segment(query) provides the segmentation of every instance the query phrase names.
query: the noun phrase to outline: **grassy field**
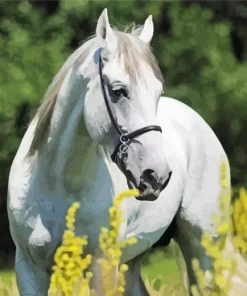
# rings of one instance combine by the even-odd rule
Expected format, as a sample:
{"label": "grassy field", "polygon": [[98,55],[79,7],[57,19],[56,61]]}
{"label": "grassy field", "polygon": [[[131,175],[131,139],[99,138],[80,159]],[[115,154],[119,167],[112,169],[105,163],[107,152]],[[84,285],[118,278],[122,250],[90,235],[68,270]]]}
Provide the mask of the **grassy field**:
{"label": "grassy field", "polygon": [[[185,288],[184,288],[182,275],[184,275],[184,271],[180,271],[181,267],[182,266],[178,266],[178,262],[175,258],[174,253],[174,246],[172,242],[169,248],[164,249],[160,249],[148,256],[147,261],[143,265],[142,271],[142,275],[145,281],[147,287],[149,291],[151,296],[165,296],[169,295],[176,296],[185,296],[186,294]],[[181,261],[181,254],[179,250],[179,256]],[[185,264],[183,260],[183,268],[185,268]],[[149,287],[149,284],[152,284],[152,287]],[[160,293],[155,292],[160,290]]]}
{"label": "grassy field", "polygon": [[[153,284],[152,290],[149,290],[151,295],[158,296],[167,295],[180,296],[184,296],[185,294],[182,284],[181,274],[177,263],[172,254],[172,246],[165,251],[159,250],[155,252],[148,256],[144,262],[142,270],[142,275],[146,283],[149,279],[149,283]],[[13,281],[15,278],[15,274],[14,270],[2,270],[0,273],[0,285],[6,287],[5,295],[0,293],[3,296],[11,296],[6,291],[13,287]],[[160,294],[153,290],[160,290]],[[147,284],[148,288],[150,289],[148,282]]]}

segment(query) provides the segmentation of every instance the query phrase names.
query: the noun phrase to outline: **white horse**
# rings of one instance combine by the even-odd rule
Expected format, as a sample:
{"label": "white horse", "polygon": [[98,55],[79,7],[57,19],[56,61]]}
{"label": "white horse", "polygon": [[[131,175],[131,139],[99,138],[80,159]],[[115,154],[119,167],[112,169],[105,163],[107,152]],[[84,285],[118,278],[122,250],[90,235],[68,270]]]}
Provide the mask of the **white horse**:
{"label": "white horse", "polygon": [[[81,201],[81,207],[77,212],[76,233],[89,235],[89,244],[87,249],[97,260],[98,237],[101,226],[108,226],[108,210],[116,194],[130,187],[137,187],[142,194],[138,199],[134,197],[124,201],[122,208],[127,219],[121,228],[119,240],[133,235],[138,238],[138,243],[125,249],[122,260],[130,265],[127,277],[126,296],[149,295],[140,276],[141,258],[155,244],[162,245],[167,238],[166,230],[174,220],[176,225],[172,236],[178,242],[186,262],[190,283],[195,283],[195,279],[191,266],[191,258],[196,257],[205,271],[210,268],[211,262],[200,245],[201,233],[207,231],[216,236],[211,218],[213,213],[219,213],[218,196],[220,189],[220,162],[227,159],[225,152],[212,130],[196,112],[177,100],[161,97],[162,89],[162,77],[158,66],[149,45],[153,35],[153,24],[151,15],[146,21],[144,25],[130,33],[120,32],[111,28],[108,21],[106,8],[98,19],[96,36],[87,41],[70,56],[49,87],[44,100],[23,139],[12,165],[9,179],[8,204],[8,211],[11,233],[16,246],[16,265],[17,283],[21,296],[43,296],[47,295],[51,267],[55,250],[59,246],[65,227],[65,212],[74,201]],[[92,285],[98,289],[96,280]]]}

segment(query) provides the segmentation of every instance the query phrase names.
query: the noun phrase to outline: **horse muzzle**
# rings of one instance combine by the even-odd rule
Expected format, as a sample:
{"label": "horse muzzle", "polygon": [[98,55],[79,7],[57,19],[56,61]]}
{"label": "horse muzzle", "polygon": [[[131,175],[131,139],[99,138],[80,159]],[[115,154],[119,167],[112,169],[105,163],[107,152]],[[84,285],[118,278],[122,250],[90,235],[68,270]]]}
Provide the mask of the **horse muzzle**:
{"label": "horse muzzle", "polygon": [[141,201],[155,201],[159,196],[160,192],[164,190],[167,186],[168,185],[172,175],[172,172],[170,172],[167,179],[162,183],[161,184],[158,182],[154,183],[150,183],[146,181],[141,181],[138,187],[132,181],[128,181],[128,185],[130,189],[136,188],[139,190],[140,194],[138,197],[134,197],[138,200]]}

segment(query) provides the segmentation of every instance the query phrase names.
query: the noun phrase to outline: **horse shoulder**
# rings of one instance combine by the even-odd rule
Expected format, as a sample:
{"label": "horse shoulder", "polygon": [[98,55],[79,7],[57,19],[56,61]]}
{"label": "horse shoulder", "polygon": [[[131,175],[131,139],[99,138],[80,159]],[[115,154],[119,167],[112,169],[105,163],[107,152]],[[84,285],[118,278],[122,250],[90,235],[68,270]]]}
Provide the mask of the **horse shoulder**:
{"label": "horse shoulder", "polygon": [[187,165],[183,196],[179,216],[182,221],[179,227],[186,227],[186,222],[192,225],[197,225],[200,229],[213,232],[212,214],[219,214],[219,195],[221,191],[220,174],[220,167],[223,160],[226,163],[228,179],[228,184],[230,189],[230,170],[228,160],[225,152],[219,140],[209,125],[196,111],[182,103],[173,99],[165,98],[164,100],[163,107],[169,115],[169,119],[174,128],[173,133],[177,134],[177,138],[183,138],[184,148],[186,152]]}
{"label": "horse shoulder", "polygon": [[197,112],[185,104],[177,100],[166,97],[162,97],[161,109],[160,113],[162,114],[163,122],[164,122],[162,128],[166,129],[166,124],[169,126],[166,137],[176,146],[178,151],[183,151],[183,157],[186,158],[187,170],[188,174],[198,177],[202,171],[200,165],[205,165],[208,161],[212,162],[215,161],[220,164],[222,160],[225,160],[228,167],[228,160],[225,152],[219,140],[210,126]]}

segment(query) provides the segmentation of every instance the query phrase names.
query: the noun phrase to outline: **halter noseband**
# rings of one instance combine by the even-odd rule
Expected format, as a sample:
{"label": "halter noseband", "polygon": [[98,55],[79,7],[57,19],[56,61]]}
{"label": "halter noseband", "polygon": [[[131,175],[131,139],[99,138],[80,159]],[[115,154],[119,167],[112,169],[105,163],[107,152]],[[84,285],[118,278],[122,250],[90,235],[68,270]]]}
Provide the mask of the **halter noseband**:
{"label": "halter noseband", "polygon": [[128,134],[129,133],[123,133],[120,127],[117,122],[114,118],[112,110],[107,97],[102,73],[102,61],[101,56],[100,54],[99,63],[99,71],[102,90],[103,95],[106,107],[110,118],[112,123],[114,126],[120,137],[119,142],[116,147],[112,155],[111,156],[112,161],[116,162],[117,157],[118,153],[122,154],[127,152],[128,151],[128,147],[127,142],[128,144],[129,140],[139,136],[150,131],[158,131],[162,133],[162,130],[160,126],[154,125],[150,125],[139,129],[135,131]]}

